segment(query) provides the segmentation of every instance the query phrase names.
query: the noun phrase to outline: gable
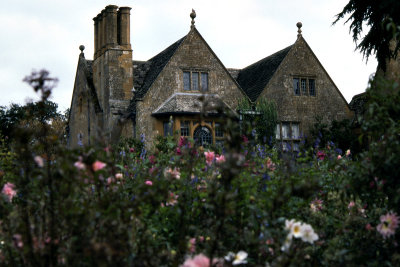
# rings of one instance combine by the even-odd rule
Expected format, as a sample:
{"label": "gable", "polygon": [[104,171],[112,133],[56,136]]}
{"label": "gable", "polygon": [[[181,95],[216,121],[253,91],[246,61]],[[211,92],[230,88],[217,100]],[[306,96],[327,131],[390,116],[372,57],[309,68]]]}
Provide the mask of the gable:
{"label": "gable", "polygon": [[[320,117],[326,122],[330,122],[333,120],[342,120],[351,116],[351,112],[346,101],[324,68],[304,39],[300,36],[282,61],[277,69],[263,90],[259,97],[265,97],[274,101],[277,105],[278,120],[289,122],[299,122],[302,126],[302,130],[305,134],[311,126],[315,123],[315,117]],[[295,93],[295,80],[299,84],[304,81],[304,90],[298,86],[300,93]],[[314,90],[315,94],[310,94],[310,80],[314,85]]]}
{"label": "gable", "polygon": [[138,95],[146,102],[151,99],[151,103],[149,103],[153,111],[156,107],[153,104],[158,106],[169,97],[173,94],[181,92],[190,93],[198,93],[201,91],[185,91],[183,87],[183,71],[193,71],[207,73],[209,87],[207,93],[219,95],[224,101],[235,108],[240,98],[246,97],[246,95],[231,75],[205,41],[197,30],[194,27],[185,37],[179,40],[161,53],[149,61],[160,62],[157,64],[151,63],[151,67],[156,66],[156,70],[149,69],[146,79],[141,92],[145,92]]}
{"label": "gable", "polygon": [[258,97],[262,92],[278,68],[281,63],[288,53],[293,46],[289,46],[247,67],[241,70],[240,71],[237,77],[237,81],[244,91],[254,103]]}

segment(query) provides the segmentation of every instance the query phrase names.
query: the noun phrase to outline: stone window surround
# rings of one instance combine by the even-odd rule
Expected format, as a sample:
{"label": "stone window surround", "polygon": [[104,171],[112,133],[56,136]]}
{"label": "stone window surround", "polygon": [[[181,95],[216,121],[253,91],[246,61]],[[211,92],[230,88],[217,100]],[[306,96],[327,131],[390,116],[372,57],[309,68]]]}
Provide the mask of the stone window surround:
{"label": "stone window surround", "polygon": [[[183,90],[185,92],[203,92],[202,88],[202,74],[206,74],[207,80],[206,79],[207,85],[207,89],[203,91],[209,91],[210,89],[209,76],[211,75],[209,74],[210,70],[209,69],[199,68],[182,68],[184,67],[181,68],[182,72]],[[198,73],[198,89],[192,89],[192,79],[193,73]],[[185,82],[184,73],[188,73],[189,71],[190,75],[190,78],[189,83],[190,89],[185,89]]]}
{"label": "stone window surround", "polygon": [[[314,75],[306,75],[298,74],[300,75],[295,74],[293,75],[291,75],[292,92],[294,96],[307,96],[316,97],[317,95],[316,83],[317,77]],[[296,94],[295,92],[294,83],[294,79],[298,79],[299,89],[299,94]],[[314,88],[314,94],[310,94],[310,80],[313,80]],[[304,94],[303,89],[301,83],[302,80],[306,80],[306,94]]]}
{"label": "stone window surround", "polygon": [[[281,121],[277,123],[276,134],[276,139],[278,143],[279,148],[283,151],[288,151],[287,146],[286,148],[286,143],[290,145],[290,150],[293,151],[298,151],[298,145],[300,144],[301,138],[301,131],[302,133],[301,127],[301,123],[297,121]],[[289,128],[288,137],[284,137],[282,133],[283,127],[284,124],[289,125]],[[296,125],[298,130],[298,136],[292,136],[293,126]]]}

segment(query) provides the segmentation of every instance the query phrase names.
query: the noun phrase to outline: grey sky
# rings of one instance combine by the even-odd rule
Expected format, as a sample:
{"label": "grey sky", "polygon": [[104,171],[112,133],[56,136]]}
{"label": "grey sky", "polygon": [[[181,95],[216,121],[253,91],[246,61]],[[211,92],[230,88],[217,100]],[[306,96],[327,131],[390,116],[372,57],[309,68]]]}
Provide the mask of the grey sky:
{"label": "grey sky", "polygon": [[340,12],[348,0],[283,0],[279,1],[265,0],[118,0],[111,1],[100,0],[7,0],[0,6],[0,59],[2,63],[0,67],[0,106],[15,103],[23,104],[28,99],[38,99],[30,88],[21,80],[33,70],[46,69],[60,81],[54,91],[52,101],[57,102],[61,110],[68,108],[70,104],[79,52],[78,45],[85,45],[85,58],[93,59],[93,19],[106,5],[131,6],[131,40],[133,51],[133,58],[137,60],[147,60],[180,38],[187,34],[190,28],[190,12],[193,7],[197,12],[196,27],[222,62],[228,68],[242,68],[294,43],[297,35],[296,23],[300,20],[303,24],[303,35],[306,40],[348,102],[356,94],[363,92],[367,86],[369,77],[376,69],[376,59],[370,58],[367,65],[359,52],[354,50],[355,46],[349,33],[348,26],[341,23],[331,27],[335,14]]}

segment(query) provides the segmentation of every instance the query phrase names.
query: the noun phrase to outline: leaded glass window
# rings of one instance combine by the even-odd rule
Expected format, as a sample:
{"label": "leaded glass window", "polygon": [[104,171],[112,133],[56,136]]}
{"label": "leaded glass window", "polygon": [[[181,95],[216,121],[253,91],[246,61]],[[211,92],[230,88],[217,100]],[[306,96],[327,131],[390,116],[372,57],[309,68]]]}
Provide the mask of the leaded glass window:
{"label": "leaded glass window", "polygon": [[224,137],[224,133],[220,123],[215,123],[215,137]]}
{"label": "leaded glass window", "polygon": [[201,90],[204,91],[208,91],[208,73],[201,73]]}
{"label": "leaded glass window", "polygon": [[307,95],[306,79],[301,79],[301,85],[302,95]]}
{"label": "leaded glass window", "polygon": [[185,91],[208,91],[209,86],[208,81],[208,74],[207,72],[195,71],[184,71],[183,74],[183,87]]}
{"label": "leaded glass window", "polygon": [[197,72],[192,72],[192,90],[198,91],[199,89],[199,73]]}
{"label": "leaded glass window", "polygon": [[294,78],[293,81],[294,94],[296,95],[300,95],[300,91],[299,78]]}
{"label": "leaded glass window", "polygon": [[173,133],[172,122],[168,122],[170,121],[166,122],[163,122],[164,137],[165,136],[172,136]]}
{"label": "leaded glass window", "polygon": [[196,143],[197,144],[201,146],[207,146],[212,144],[213,142],[212,134],[211,130],[207,127],[203,126],[200,126],[195,129],[193,136]]}
{"label": "leaded glass window", "polygon": [[183,78],[184,86],[184,90],[190,90],[191,88],[191,83],[190,72],[183,72]]}
{"label": "leaded glass window", "polygon": [[180,126],[181,136],[189,136],[190,134],[189,129],[189,125],[190,125],[189,121],[181,121]]}
{"label": "leaded glass window", "polygon": [[309,93],[311,96],[315,96],[316,95],[315,84],[315,80],[313,79],[309,79]]}

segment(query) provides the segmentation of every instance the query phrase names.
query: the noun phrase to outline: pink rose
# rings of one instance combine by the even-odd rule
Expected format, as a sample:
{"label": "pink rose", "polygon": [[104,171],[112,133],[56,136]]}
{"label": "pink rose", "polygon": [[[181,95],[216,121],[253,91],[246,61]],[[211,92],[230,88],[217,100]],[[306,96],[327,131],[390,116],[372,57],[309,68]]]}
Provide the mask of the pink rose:
{"label": "pink rose", "polygon": [[190,258],[185,261],[181,267],[208,267],[210,266],[210,262],[209,258],[202,254],[198,254],[200,255],[196,255],[194,258]]}
{"label": "pink rose", "polygon": [[44,161],[42,157],[40,156],[36,156],[35,155],[34,160],[38,166],[42,168],[44,165]]}
{"label": "pink rose", "polygon": [[206,161],[207,165],[211,166],[212,163],[215,157],[215,153],[213,152],[204,152],[205,158],[206,156]]}
{"label": "pink rose", "polygon": [[93,172],[94,171],[98,171],[102,169],[106,166],[106,164],[98,160],[96,160],[92,165]]}
{"label": "pink rose", "polygon": [[225,156],[223,155],[217,155],[216,158],[216,162],[217,164],[221,164],[226,161]]}
{"label": "pink rose", "polygon": [[9,202],[13,201],[12,200],[16,195],[17,194],[15,190],[14,191],[15,186],[14,184],[7,182],[8,183],[4,184],[2,191],[2,194],[6,196],[7,197]]}
{"label": "pink rose", "polygon": [[153,182],[149,180],[146,180],[145,183],[146,185],[151,186],[153,185]]}

